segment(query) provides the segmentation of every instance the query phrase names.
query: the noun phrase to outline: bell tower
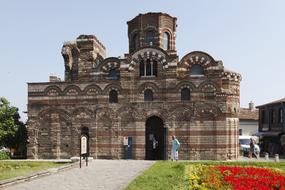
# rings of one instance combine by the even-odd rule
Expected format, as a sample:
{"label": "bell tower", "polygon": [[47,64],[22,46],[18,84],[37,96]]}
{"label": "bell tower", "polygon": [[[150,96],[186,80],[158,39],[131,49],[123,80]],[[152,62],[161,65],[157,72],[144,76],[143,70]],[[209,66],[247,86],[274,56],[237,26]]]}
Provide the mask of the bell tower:
{"label": "bell tower", "polygon": [[131,20],[127,22],[128,26],[129,51],[129,54],[141,48],[146,47],[158,47],[168,52],[168,54],[176,54],[176,49],[175,45],[176,37],[176,31],[177,23],[176,25],[177,18],[169,15],[165,13],[156,13],[150,12],[145,14],[140,14]]}

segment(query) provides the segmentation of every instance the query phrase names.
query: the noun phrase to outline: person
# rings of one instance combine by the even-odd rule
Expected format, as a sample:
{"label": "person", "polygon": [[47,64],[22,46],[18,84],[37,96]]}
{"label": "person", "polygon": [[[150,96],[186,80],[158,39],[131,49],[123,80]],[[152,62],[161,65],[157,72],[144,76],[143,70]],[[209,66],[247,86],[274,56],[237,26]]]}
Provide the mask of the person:
{"label": "person", "polygon": [[152,140],[152,145],[153,149],[156,149],[158,145],[158,142],[155,138],[154,136]]}
{"label": "person", "polygon": [[178,151],[180,147],[180,143],[177,138],[173,135],[172,138],[172,145],[171,154],[171,158],[172,162],[174,160],[178,161]]}
{"label": "person", "polygon": [[252,158],[252,156],[254,152],[254,147],[255,143],[253,139],[254,138],[250,138],[250,143],[249,154],[249,158]]}
{"label": "person", "polygon": [[259,145],[255,144],[254,145],[254,155],[258,160],[259,158],[260,153],[260,149]]}
{"label": "person", "polygon": [[152,141],[152,150],[153,148],[152,152],[152,156],[153,158],[152,159],[156,160],[157,158],[157,152],[158,142],[155,137],[156,136],[153,136]]}

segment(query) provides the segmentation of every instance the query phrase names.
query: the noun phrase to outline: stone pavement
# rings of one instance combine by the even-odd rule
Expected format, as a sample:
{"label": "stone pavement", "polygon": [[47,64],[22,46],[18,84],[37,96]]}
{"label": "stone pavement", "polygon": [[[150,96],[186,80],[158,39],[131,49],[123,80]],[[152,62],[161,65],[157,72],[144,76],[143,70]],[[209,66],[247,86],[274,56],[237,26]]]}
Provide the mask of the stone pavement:
{"label": "stone pavement", "polygon": [[10,186],[3,189],[8,190],[117,190],[122,189],[128,185],[132,180],[142,172],[149,167],[154,163],[153,161],[135,160],[94,160],[90,162],[87,168],[84,161],[81,169],[78,167],[68,170],[53,174],[53,175],[42,177],[31,181]]}

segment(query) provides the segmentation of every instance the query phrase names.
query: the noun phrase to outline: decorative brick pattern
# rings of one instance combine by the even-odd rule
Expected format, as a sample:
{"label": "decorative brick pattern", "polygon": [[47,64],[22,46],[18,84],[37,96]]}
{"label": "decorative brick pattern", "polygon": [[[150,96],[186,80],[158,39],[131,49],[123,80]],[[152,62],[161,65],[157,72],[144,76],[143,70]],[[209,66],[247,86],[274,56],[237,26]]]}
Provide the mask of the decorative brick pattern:
{"label": "decorative brick pattern", "polygon": [[[234,159],[238,158],[238,141],[239,87],[241,76],[237,73],[225,70],[222,62],[214,60],[211,56],[206,53],[198,51],[192,52],[186,55],[179,61],[175,47],[176,23],[177,19],[164,13],[141,14],[128,22],[130,44],[133,31],[142,34],[139,49],[132,50],[122,58],[106,57],[105,48],[94,35],[80,35],[75,42],[64,43],[62,50],[65,68],[65,80],[42,83],[28,83],[28,131],[29,137],[28,158],[66,158],[79,155],[79,144],[80,128],[85,127],[89,128],[90,144],[90,154],[95,158],[122,159],[124,154],[123,137],[128,136],[133,137],[133,150],[132,155],[134,159],[145,159],[146,149],[146,121],[152,116],[157,116],[163,120],[163,127],[167,129],[166,143],[162,145],[166,148],[166,155],[170,154],[171,144],[171,135],[176,135],[181,142],[180,159],[212,159],[217,160]],[[157,61],[157,76],[140,76],[140,61]],[[151,46],[143,46],[143,32],[150,28],[157,32],[156,42]],[[171,34],[170,49],[166,51],[162,49],[162,33],[166,30]],[[190,75],[191,67],[198,64],[204,69],[203,75]],[[181,92],[182,88],[188,88],[190,92],[190,101],[181,101]],[[109,103],[109,92],[114,89],[118,94],[118,103]],[[144,92],[147,88],[153,91],[153,101],[148,102],[144,101]],[[115,68],[117,76],[113,78],[108,72]]]}

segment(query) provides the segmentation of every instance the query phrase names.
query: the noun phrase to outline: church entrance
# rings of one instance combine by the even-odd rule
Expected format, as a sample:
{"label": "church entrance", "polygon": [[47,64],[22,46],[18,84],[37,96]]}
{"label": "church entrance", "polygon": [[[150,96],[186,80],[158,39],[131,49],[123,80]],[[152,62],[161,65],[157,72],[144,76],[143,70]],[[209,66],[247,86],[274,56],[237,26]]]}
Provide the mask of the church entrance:
{"label": "church entrance", "polygon": [[156,116],[151,116],[153,117],[148,118],[146,122],[145,142],[145,150],[146,160],[165,160],[166,158],[166,144],[167,137],[166,139],[167,134],[167,130],[164,126],[163,121],[162,119]]}

